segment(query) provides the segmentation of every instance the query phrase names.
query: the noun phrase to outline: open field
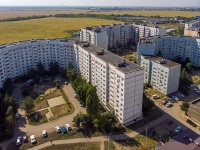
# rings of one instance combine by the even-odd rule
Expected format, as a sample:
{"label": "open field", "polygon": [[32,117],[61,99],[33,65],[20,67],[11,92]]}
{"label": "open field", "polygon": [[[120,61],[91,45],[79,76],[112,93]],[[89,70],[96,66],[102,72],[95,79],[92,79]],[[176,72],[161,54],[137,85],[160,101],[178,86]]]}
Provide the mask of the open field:
{"label": "open field", "polygon": [[58,149],[63,150],[100,150],[100,146],[101,144],[100,142],[96,143],[98,142],[94,143],[77,143],[69,144],[57,145],[44,148],[41,150],[56,150],[54,149],[60,150]]}
{"label": "open field", "polygon": [[180,28],[184,27],[184,24],[175,23],[177,24],[171,23],[173,24],[167,23],[169,24],[159,24],[159,26],[171,29],[178,29],[180,26]]}
{"label": "open field", "polygon": [[51,18],[37,19],[20,21],[8,22],[4,22],[0,23],[0,44],[5,43],[17,41],[21,40],[25,40],[41,38],[66,38],[71,36],[72,35],[65,30],[80,30],[80,28],[87,26],[95,26],[103,24],[119,23],[119,21],[107,20],[102,19],[82,18],[55,18]]}
{"label": "open field", "polygon": [[115,14],[115,15],[119,14],[121,15],[126,14],[140,16],[138,15],[147,16],[154,16],[159,15],[161,17],[173,17],[177,16],[190,17],[194,17],[200,14],[200,12],[186,11],[162,11],[158,10],[160,11],[118,11],[102,12],[92,12],[90,13],[101,14]]}
{"label": "open field", "polygon": [[12,18],[21,17],[26,17],[36,15],[34,16],[44,15],[46,16],[58,14],[67,14],[71,13],[75,14],[88,12],[87,11],[87,10],[72,9],[68,9],[67,11],[67,9],[63,10],[64,9],[58,10],[52,9],[46,10],[42,9],[44,10],[33,10],[27,9],[23,10],[15,9],[0,9],[0,19]]}

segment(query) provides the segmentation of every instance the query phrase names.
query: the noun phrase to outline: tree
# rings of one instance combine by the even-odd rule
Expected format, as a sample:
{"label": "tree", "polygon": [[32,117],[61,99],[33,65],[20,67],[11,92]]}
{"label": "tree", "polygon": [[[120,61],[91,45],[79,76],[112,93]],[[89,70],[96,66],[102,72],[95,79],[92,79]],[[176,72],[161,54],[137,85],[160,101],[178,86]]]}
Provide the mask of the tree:
{"label": "tree", "polygon": [[180,78],[181,76],[181,80],[182,79],[186,78],[187,74],[187,72],[185,68],[181,71]]}
{"label": "tree", "polygon": [[52,60],[50,63],[49,73],[51,73],[49,74],[53,76],[58,74],[60,69],[60,67],[57,61],[53,62]]}
{"label": "tree", "polygon": [[24,99],[20,108],[26,112],[28,114],[34,107],[34,103],[32,99],[30,98],[32,97],[25,97],[25,99]]}
{"label": "tree", "polygon": [[98,102],[98,97],[96,92],[96,88],[93,86],[92,86],[87,90],[86,97],[86,111],[89,116],[90,120],[90,122],[93,118],[97,117],[99,101]]}
{"label": "tree", "polygon": [[185,102],[183,102],[182,105],[180,105],[181,110],[185,112],[185,114],[187,114],[189,107],[189,103]]}
{"label": "tree", "polygon": [[45,72],[45,70],[44,66],[40,61],[37,65],[37,71],[39,75],[44,76]]}
{"label": "tree", "polygon": [[12,106],[8,106],[6,113],[6,117],[7,116],[13,115],[13,107]]}
{"label": "tree", "polygon": [[192,64],[190,62],[186,64],[186,69],[189,73],[190,72],[192,68]]}
{"label": "tree", "polygon": [[6,116],[6,121],[9,127],[13,127],[14,123],[14,118],[13,113],[11,116],[10,114],[7,118]]}
{"label": "tree", "polygon": [[85,103],[86,101],[86,93],[89,87],[89,85],[87,84],[83,84],[85,85],[81,85],[77,87],[76,91],[79,101],[81,101]]}

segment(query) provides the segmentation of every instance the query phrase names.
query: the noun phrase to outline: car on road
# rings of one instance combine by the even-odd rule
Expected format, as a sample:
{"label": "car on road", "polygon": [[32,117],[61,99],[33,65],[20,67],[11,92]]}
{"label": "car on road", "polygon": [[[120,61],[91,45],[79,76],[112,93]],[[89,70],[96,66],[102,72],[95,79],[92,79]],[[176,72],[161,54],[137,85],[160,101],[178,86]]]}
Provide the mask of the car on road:
{"label": "car on road", "polygon": [[45,139],[48,135],[46,130],[45,130],[42,131],[42,135]]}
{"label": "car on road", "polygon": [[17,146],[22,144],[22,137],[20,135],[18,138],[17,136],[16,144]]}
{"label": "car on road", "polygon": [[19,117],[19,113],[17,111],[15,114],[15,119],[18,119]]}
{"label": "car on road", "polygon": [[194,88],[195,93],[196,92],[198,92],[200,91],[196,88]]}
{"label": "car on road", "polygon": [[31,135],[30,138],[31,143],[33,144],[37,142],[35,135]]}
{"label": "car on road", "polygon": [[67,131],[65,127],[63,125],[61,128],[62,133],[66,133]]}
{"label": "car on road", "polygon": [[175,132],[178,133],[182,131],[182,130],[181,126],[177,126],[179,127],[176,127]]}
{"label": "car on road", "polygon": [[55,129],[58,134],[59,132],[60,134],[61,130],[59,126],[56,126]]}
{"label": "car on road", "polygon": [[168,119],[166,123],[168,125],[170,125],[174,122],[170,119]]}
{"label": "car on road", "polygon": [[14,100],[16,102],[18,102],[18,97],[15,97]]}
{"label": "car on road", "polygon": [[159,96],[155,95],[152,95],[152,98],[155,99],[159,99]]}
{"label": "car on road", "polygon": [[75,91],[73,93],[75,99],[76,97],[77,96]]}
{"label": "car on road", "polygon": [[66,124],[67,131],[71,131],[72,129],[70,125],[71,124]]}
{"label": "car on road", "polygon": [[28,142],[28,138],[27,135],[23,135],[23,141],[24,143]]}
{"label": "car on road", "polygon": [[185,120],[191,125],[194,127],[198,127],[197,126],[194,122],[189,119]]}
{"label": "car on road", "polygon": [[174,105],[171,103],[167,103],[166,106],[168,107],[172,107]]}
{"label": "car on road", "polygon": [[164,105],[165,105],[169,102],[166,100],[161,103]]}

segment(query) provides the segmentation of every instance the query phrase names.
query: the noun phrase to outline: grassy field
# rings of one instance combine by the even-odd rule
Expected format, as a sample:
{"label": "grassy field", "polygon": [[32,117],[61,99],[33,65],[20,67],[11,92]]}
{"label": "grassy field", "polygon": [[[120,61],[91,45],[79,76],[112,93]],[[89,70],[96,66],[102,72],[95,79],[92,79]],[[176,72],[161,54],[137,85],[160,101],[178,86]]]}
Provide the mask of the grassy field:
{"label": "grassy field", "polygon": [[126,14],[140,16],[138,15],[147,16],[154,16],[159,15],[161,17],[173,17],[177,16],[190,17],[194,17],[200,14],[199,12],[187,11],[162,11],[158,10],[160,11],[118,11],[102,12],[92,12],[90,13],[103,14],[119,14],[121,15]]}
{"label": "grassy field", "polygon": [[160,24],[159,26],[171,29],[179,29],[177,28],[181,27],[179,28],[184,27],[184,24],[175,23],[177,24],[171,23],[173,24],[167,23],[169,24]]}
{"label": "grassy field", "polygon": [[26,40],[40,38],[66,38],[71,36],[71,34],[66,30],[78,30],[86,26],[95,26],[103,24],[120,23],[117,21],[100,19],[84,18],[55,18],[51,18],[37,19],[21,21],[8,22],[4,22],[0,23],[0,44],[5,43],[17,41],[22,40]]}
{"label": "grassy field", "polygon": [[101,142],[97,142],[95,143],[77,143],[69,144],[57,145],[44,148],[41,150],[100,150],[100,148]]}
{"label": "grassy field", "polygon": [[69,106],[68,104],[63,104],[65,105],[61,105],[54,107],[50,108],[52,112],[54,115],[55,120],[57,118],[58,118],[71,114],[73,111]]}

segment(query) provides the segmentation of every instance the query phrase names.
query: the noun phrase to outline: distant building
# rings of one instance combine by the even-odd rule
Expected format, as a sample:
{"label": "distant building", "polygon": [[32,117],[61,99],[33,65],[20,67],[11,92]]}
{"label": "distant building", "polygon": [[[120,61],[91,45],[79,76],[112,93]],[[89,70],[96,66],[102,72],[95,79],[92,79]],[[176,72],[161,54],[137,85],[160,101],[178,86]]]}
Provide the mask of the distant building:
{"label": "distant building", "polygon": [[187,36],[200,37],[200,20],[196,20],[185,24],[184,35]]}
{"label": "distant building", "polygon": [[145,56],[141,56],[141,61],[140,65],[144,68],[144,82],[150,84],[153,88],[166,95],[168,95],[172,93],[177,91],[179,86],[179,82],[181,66],[180,64],[167,60],[160,57]]}
{"label": "distant building", "polygon": [[187,36],[156,36],[154,37],[144,38],[140,40],[139,44],[138,45],[138,57],[137,62],[140,63],[141,54],[142,55],[148,55],[155,56],[160,52],[163,58],[165,59],[174,60],[178,57],[180,57],[182,61],[186,61],[184,60],[188,57],[193,65],[197,67],[200,67],[200,38],[191,37]]}
{"label": "distant building", "polygon": [[125,47],[129,46],[131,43],[135,43],[137,45],[138,42],[140,38],[148,37],[153,36],[159,35],[162,36],[166,34],[166,32],[165,28],[159,27],[158,26],[150,27],[145,25],[133,24],[123,23],[125,24],[100,25],[102,26],[88,27],[82,28],[80,34],[80,40],[89,42],[97,46],[99,46],[106,49],[116,48]]}

